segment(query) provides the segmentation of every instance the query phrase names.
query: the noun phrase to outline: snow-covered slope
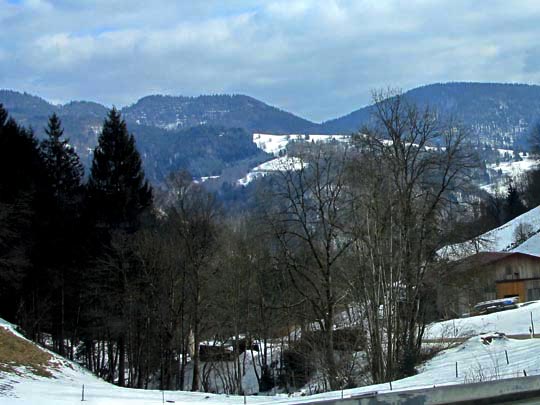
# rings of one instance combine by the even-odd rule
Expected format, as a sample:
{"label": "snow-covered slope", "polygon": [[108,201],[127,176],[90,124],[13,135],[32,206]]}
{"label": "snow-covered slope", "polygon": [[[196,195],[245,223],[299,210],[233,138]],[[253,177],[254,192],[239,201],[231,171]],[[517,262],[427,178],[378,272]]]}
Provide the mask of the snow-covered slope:
{"label": "snow-covered slope", "polygon": [[294,157],[284,156],[267,161],[261,164],[252,169],[248,174],[239,180],[238,179],[238,184],[245,186],[255,179],[266,175],[273,172],[295,170],[300,170],[303,164],[301,159]]}
{"label": "snow-covered slope", "polygon": [[528,254],[538,256],[540,256],[540,233],[536,233],[524,242],[512,250],[512,252],[516,252]]}
{"label": "snow-covered slope", "polygon": [[257,146],[259,148],[266,152],[277,156],[281,150],[285,150],[288,143],[292,141],[319,142],[328,142],[333,140],[340,141],[345,141],[350,139],[350,136],[342,135],[338,135],[300,134],[276,135],[270,134],[253,133],[253,141]]}
{"label": "snow-covered slope", "polygon": [[283,156],[279,157],[286,149],[289,142],[313,142],[317,143],[334,141],[345,142],[349,140],[351,136],[341,135],[297,134],[277,135],[271,134],[253,133],[253,141],[257,147],[270,154],[272,154],[277,157],[254,168],[245,176],[236,182],[240,185],[246,185],[255,179],[266,175],[272,172],[291,170],[298,170],[301,166],[300,158]]}
{"label": "snow-covered slope", "polygon": [[[450,384],[457,384],[520,376],[524,370],[530,375],[540,374],[540,339],[517,340],[498,335],[493,332],[522,333],[530,319],[530,312],[540,324],[540,301],[517,309],[484,316],[444,322],[431,325],[428,333],[433,337],[439,336],[451,322],[462,330],[494,331],[482,336],[471,337],[461,345],[443,351],[422,366],[417,375],[393,382],[391,387],[394,391]],[[77,365],[53,355],[56,366],[52,368],[53,378],[40,377],[33,375],[26,370],[20,369],[19,374],[0,372],[0,404],[35,404],[43,405],[79,403],[81,399],[82,385],[85,385],[85,401],[90,404],[161,404],[163,400],[180,404],[243,404],[244,400],[249,404],[297,404],[351,396],[374,391],[383,392],[390,391],[390,385],[386,383],[304,397],[280,395],[272,397],[254,396],[243,397],[174,391],[141,390],[122,388],[107,383],[97,378]],[[0,320],[0,327],[7,329],[18,339],[26,340],[14,331],[12,325]],[[456,362],[459,370],[457,378],[455,374]],[[506,354],[509,360],[507,365]]]}
{"label": "snow-covered slope", "polygon": [[[540,205],[499,227],[487,232],[472,240],[458,244],[447,246],[438,252],[442,257],[446,257],[452,259],[462,258],[476,253],[482,251],[500,252],[507,251],[526,253],[540,257],[540,240],[537,234],[540,229]],[[531,232],[531,237],[525,242],[521,244],[516,244],[515,238],[516,228],[521,227]]]}
{"label": "snow-covered slope", "polygon": [[510,335],[528,335],[531,324],[531,315],[535,328],[535,333],[540,333],[540,301],[536,301],[531,303],[520,304],[518,308],[510,310],[466,318],[461,318],[433,323],[426,327],[425,338],[430,339],[464,338],[492,331],[496,331]]}
{"label": "snow-covered slope", "polygon": [[[521,161],[510,161],[488,164],[487,169],[492,172],[498,172],[502,175],[499,177],[496,176],[496,181],[489,184],[482,185],[480,188],[492,194],[500,193],[504,194],[507,190],[509,181],[514,181],[521,175],[537,167],[539,163],[538,159],[534,158],[530,155],[526,155],[520,152]],[[503,149],[498,149],[500,156],[508,155],[506,156],[512,156],[514,152],[510,150]]]}
{"label": "snow-covered slope", "polygon": [[[210,405],[227,404],[243,404],[243,397],[174,391],[140,390],[117,387],[98,378],[80,366],[30,342],[17,332],[12,324],[0,319],[0,328],[10,333],[8,344],[16,349],[22,344],[30,343],[33,350],[40,351],[47,354],[49,358],[47,369],[50,373],[50,377],[40,376],[27,367],[13,365],[11,371],[2,371],[7,364],[0,364],[0,404],[34,404],[38,405],[69,404],[80,403],[83,384],[85,392],[85,402],[89,404],[112,404],[117,405],[148,404],[161,404],[163,400],[184,404],[192,404],[202,403]],[[249,402],[253,404],[268,403],[268,397],[252,397]]]}

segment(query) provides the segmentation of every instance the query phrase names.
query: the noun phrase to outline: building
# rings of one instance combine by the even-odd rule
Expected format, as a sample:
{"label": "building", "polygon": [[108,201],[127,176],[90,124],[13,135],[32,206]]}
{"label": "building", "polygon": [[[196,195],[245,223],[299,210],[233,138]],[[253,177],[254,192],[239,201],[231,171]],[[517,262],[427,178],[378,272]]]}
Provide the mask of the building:
{"label": "building", "polygon": [[481,252],[456,262],[452,262],[441,272],[438,287],[438,297],[437,304],[439,311],[444,314],[454,316],[469,312],[479,302],[508,297],[519,296],[519,303],[534,300],[540,300],[540,257],[518,252]]}

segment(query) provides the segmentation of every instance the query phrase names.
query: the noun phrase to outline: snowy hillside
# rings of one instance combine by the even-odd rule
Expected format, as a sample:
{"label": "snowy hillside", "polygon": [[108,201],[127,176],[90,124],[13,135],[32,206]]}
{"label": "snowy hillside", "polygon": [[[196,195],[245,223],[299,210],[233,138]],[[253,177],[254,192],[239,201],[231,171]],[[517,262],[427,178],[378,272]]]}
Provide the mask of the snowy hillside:
{"label": "snowy hillside", "polygon": [[[489,184],[483,184],[480,188],[492,194],[499,193],[504,194],[507,190],[509,180],[510,181],[514,181],[521,175],[532,169],[537,167],[539,163],[537,159],[523,153],[520,153],[520,161],[513,160],[488,164],[487,168],[489,172],[499,174],[494,181]],[[504,149],[498,149],[499,154],[502,158],[506,158],[513,156],[514,152],[512,150]]]}
{"label": "snowy hillside", "polygon": [[253,141],[257,146],[265,152],[278,156],[281,151],[285,150],[288,143],[294,141],[317,142],[328,142],[333,140],[340,141],[346,141],[350,139],[350,136],[342,135],[338,135],[300,134],[277,135],[271,134],[253,133]]}
{"label": "snowy hillside", "polygon": [[[537,233],[540,231],[540,205],[508,222],[471,240],[461,243],[448,246],[442,249],[438,252],[442,257],[446,257],[450,259],[462,258],[476,253],[482,251],[500,252],[507,251],[526,253],[540,257],[540,238]],[[520,245],[516,241],[516,234],[518,227],[529,233],[529,239]]]}
{"label": "snowy hillside", "polygon": [[283,157],[276,158],[261,164],[252,169],[249,173],[237,182],[239,184],[244,186],[248,184],[255,179],[266,175],[273,172],[293,170],[300,170],[302,167],[302,160],[298,158],[292,157],[283,156]]}
{"label": "snowy hillside", "polygon": [[[517,333],[521,334],[529,328],[531,312],[540,326],[540,301],[527,305],[523,305],[517,309],[483,316],[431,324],[426,334],[431,338],[448,337],[448,328],[459,330],[459,335],[464,336],[468,333],[488,333],[469,338],[463,344],[444,350],[419,368],[419,374],[392,383],[393,391],[452,384],[459,384],[522,376],[524,369],[528,375],[540,375],[540,339],[529,339],[519,340],[506,337],[495,332]],[[245,397],[174,391],[141,390],[122,388],[109,384],[97,378],[77,365],[33,345],[16,332],[11,324],[0,320],[0,329],[8,332],[13,340],[29,344],[50,356],[49,367],[51,377],[38,376],[22,366],[15,367],[15,372],[1,371],[5,365],[0,362],[0,404],[36,404],[43,405],[80,403],[83,383],[85,391],[85,402],[92,404],[160,404],[164,402],[182,404],[297,404],[329,399],[346,398],[366,392],[377,391],[381,393],[390,391],[390,385],[386,383],[302,397],[299,392],[291,397],[286,395]],[[456,378],[456,363],[459,371]]]}
{"label": "snowy hillside", "polygon": [[425,334],[425,339],[467,338],[476,335],[493,331],[504,333],[508,335],[528,335],[531,324],[531,315],[535,328],[535,333],[540,333],[540,301],[520,304],[518,308],[510,310],[482,315],[466,318],[461,318],[434,323],[427,326]]}
{"label": "snowy hillside", "polygon": [[[43,405],[80,403],[83,384],[85,392],[85,402],[92,404],[161,404],[163,400],[184,404],[201,403],[210,405],[227,404],[243,404],[243,397],[174,391],[163,392],[156,390],[142,390],[123,388],[110,384],[98,378],[80,366],[63,358],[32,343],[16,332],[12,324],[0,319],[0,330],[2,338],[0,352],[3,356],[10,355],[10,361],[3,361],[0,355],[0,404],[36,404]],[[31,356],[24,356],[35,364],[38,357],[43,355],[44,370],[37,372],[34,366],[19,364],[13,364],[11,360],[18,357],[20,351],[33,352]],[[250,404],[268,403],[268,397],[250,397]]]}
{"label": "snowy hillside", "polygon": [[302,165],[300,159],[295,157],[282,156],[286,150],[287,146],[290,142],[315,142],[313,143],[336,141],[341,142],[345,142],[349,140],[350,136],[340,135],[298,134],[279,135],[271,134],[253,133],[253,141],[257,147],[265,152],[276,156],[276,158],[263,163],[253,169],[245,176],[237,181],[237,184],[245,186],[255,179],[266,175],[273,172],[291,170],[296,170],[300,169]]}

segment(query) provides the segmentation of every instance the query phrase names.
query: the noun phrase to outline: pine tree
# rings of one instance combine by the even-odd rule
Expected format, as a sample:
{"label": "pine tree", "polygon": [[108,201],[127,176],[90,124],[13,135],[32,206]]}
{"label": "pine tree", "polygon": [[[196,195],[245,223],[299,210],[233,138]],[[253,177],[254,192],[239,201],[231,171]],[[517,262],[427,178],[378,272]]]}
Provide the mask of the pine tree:
{"label": "pine tree", "polygon": [[[43,186],[43,165],[34,134],[18,125],[14,119],[8,117],[7,111],[0,104],[0,316],[19,323],[28,334],[34,335],[41,329],[38,312],[44,308],[38,298],[41,281],[39,272],[35,272],[32,255],[36,242],[36,224],[37,212],[40,206]],[[20,318],[14,319],[16,309]]]}
{"label": "pine tree", "polygon": [[57,115],[53,114],[49,119],[48,126],[45,130],[48,137],[41,143],[40,147],[53,196],[59,204],[63,204],[73,202],[76,193],[80,191],[82,177],[85,172],[78,156],[69,144],[69,140],[61,138],[64,132],[61,126],[61,122]]}
{"label": "pine tree", "polygon": [[47,289],[52,307],[49,315],[54,349],[60,354],[65,355],[64,343],[68,332],[76,330],[80,275],[77,271],[82,242],[80,214],[82,191],[81,182],[84,170],[79,158],[67,139],[62,139],[63,132],[60,119],[54,113],[49,119],[46,130],[47,138],[40,143],[40,150],[46,173],[46,196],[40,209],[38,234],[40,242],[35,253],[38,262],[46,276]]}
{"label": "pine tree", "polygon": [[105,228],[132,231],[137,228],[141,213],[152,204],[152,191],[144,177],[140,156],[135,146],[135,141],[133,135],[129,134],[125,121],[121,119],[120,113],[113,107],[104,123],[94,154],[88,186],[89,204],[98,221],[98,225]]}
{"label": "pine tree", "polygon": [[514,187],[510,182],[508,188],[505,205],[505,222],[507,222],[526,212],[527,210],[525,206],[521,200],[519,193],[516,187]]}
{"label": "pine tree", "polygon": [[131,264],[124,259],[129,249],[124,241],[139,228],[141,215],[152,205],[152,191],[144,177],[140,156],[135,146],[134,136],[128,133],[125,121],[121,119],[119,112],[113,107],[104,123],[94,154],[88,186],[88,204],[91,217],[95,225],[94,242],[96,249],[95,254],[101,258],[89,281],[94,284],[94,297],[88,297],[101,307],[99,320],[107,331],[110,346],[117,348],[118,358],[117,364],[110,358],[110,381],[114,380],[114,370],[118,369],[118,385],[123,386],[125,382],[125,348],[128,316],[125,312],[126,304],[129,299],[129,285],[133,277]]}

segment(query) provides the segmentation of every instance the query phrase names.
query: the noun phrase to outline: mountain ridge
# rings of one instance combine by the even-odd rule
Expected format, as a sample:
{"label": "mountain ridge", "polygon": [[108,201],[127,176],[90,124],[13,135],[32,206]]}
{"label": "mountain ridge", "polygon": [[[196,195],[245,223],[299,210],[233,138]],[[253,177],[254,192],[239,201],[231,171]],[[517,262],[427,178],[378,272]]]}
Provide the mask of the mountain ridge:
{"label": "mountain ridge", "polygon": [[[404,97],[422,106],[429,105],[444,117],[457,119],[457,121],[470,128],[479,141],[493,141],[499,146],[507,146],[516,141],[523,143],[519,136],[527,132],[531,126],[540,119],[540,85],[516,83],[455,82],[454,82],[434,83],[421,86],[403,92]],[[355,132],[368,123],[375,108],[372,104],[353,111],[343,116],[326,121],[321,124],[324,132],[329,133]]]}
{"label": "mountain ridge", "polygon": [[[246,95],[232,94],[189,96],[158,95],[145,96],[120,110],[143,153],[143,162],[151,178],[163,180],[168,170],[177,170],[180,166],[189,168],[198,176],[213,176],[241,161],[257,165],[266,158],[253,147],[252,133],[283,134],[353,134],[370,122],[373,105],[368,105],[341,117],[321,123],[315,123]],[[526,149],[528,134],[532,125],[540,120],[540,86],[527,84],[483,83],[475,82],[431,83],[403,93],[406,98],[421,105],[433,105],[443,118],[453,116],[469,130],[469,141],[507,149]],[[11,90],[0,90],[0,102],[20,125],[33,128],[38,137],[43,137],[48,118],[53,113],[57,113],[62,121],[66,135],[87,166],[108,110],[106,106],[90,101],[77,101],[56,105],[38,96]],[[204,159],[204,142],[210,142],[211,162]],[[244,151],[245,155],[232,154],[223,149],[232,147]],[[223,139],[219,137],[224,131],[231,135]]]}

